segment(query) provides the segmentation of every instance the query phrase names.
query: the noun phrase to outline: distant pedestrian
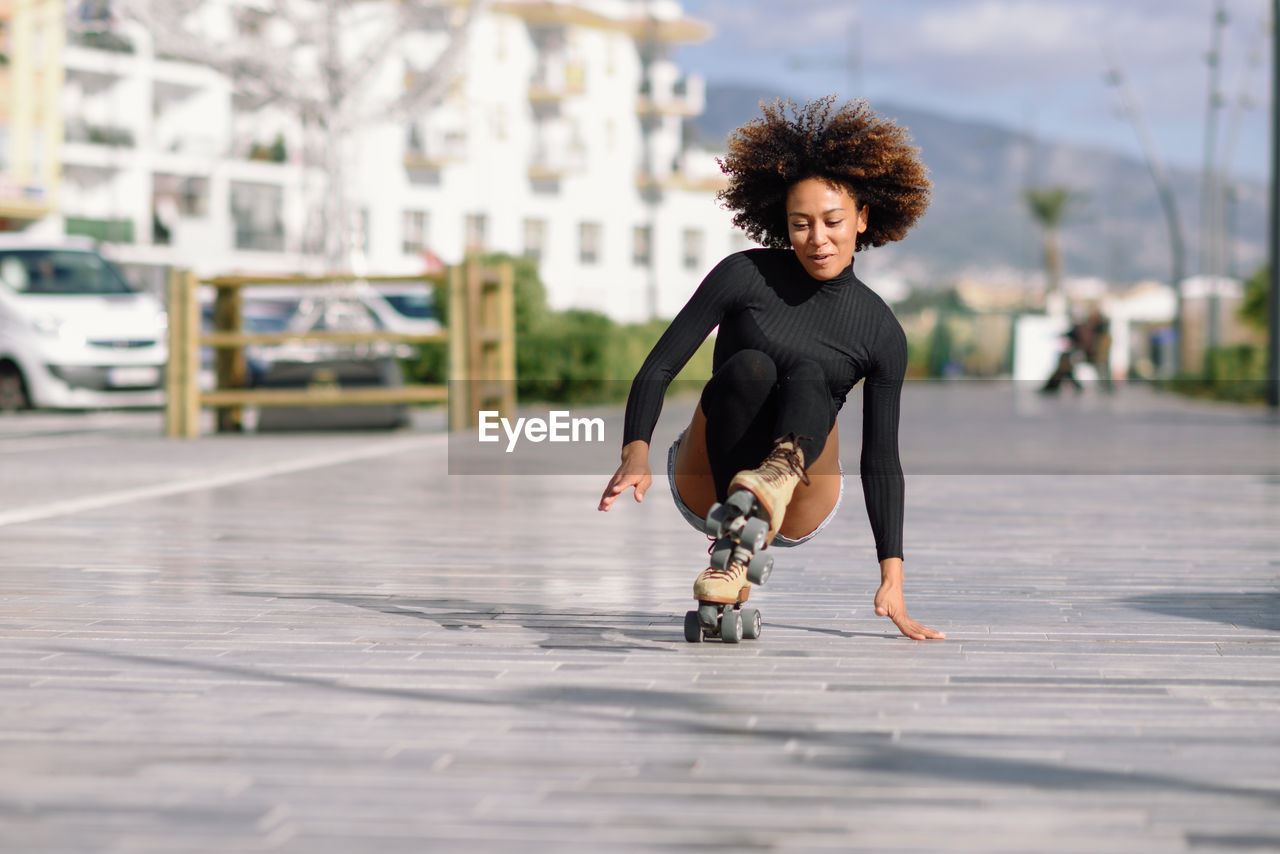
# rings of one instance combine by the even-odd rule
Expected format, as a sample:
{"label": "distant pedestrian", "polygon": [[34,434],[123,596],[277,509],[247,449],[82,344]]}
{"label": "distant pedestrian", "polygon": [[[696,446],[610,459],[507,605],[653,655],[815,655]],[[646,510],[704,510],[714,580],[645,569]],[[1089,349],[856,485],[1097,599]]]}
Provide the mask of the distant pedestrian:
{"label": "distant pedestrian", "polygon": [[1095,304],[1090,306],[1085,319],[1079,326],[1077,346],[1085,360],[1094,367],[1103,390],[1109,393],[1113,390],[1112,377],[1110,367],[1110,356],[1111,338],[1109,321],[1102,313],[1100,307]]}
{"label": "distant pedestrian", "polygon": [[1040,391],[1046,394],[1057,394],[1064,382],[1070,383],[1078,393],[1084,388],[1074,372],[1076,361],[1083,361],[1094,367],[1105,391],[1109,393],[1113,390],[1109,361],[1110,339],[1109,322],[1095,304],[1090,307],[1084,319],[1072,326],[1063,336],[1057,366]]}

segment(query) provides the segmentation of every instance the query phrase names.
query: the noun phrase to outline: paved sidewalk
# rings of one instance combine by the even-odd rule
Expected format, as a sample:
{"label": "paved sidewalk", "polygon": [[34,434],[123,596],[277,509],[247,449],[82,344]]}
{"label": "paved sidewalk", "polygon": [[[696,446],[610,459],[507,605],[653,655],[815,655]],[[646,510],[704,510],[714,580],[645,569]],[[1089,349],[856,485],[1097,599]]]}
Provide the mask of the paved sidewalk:
{"label": "paved sidewalk", "polygon": [[[679,519],[660,480],[644,504],[594,512],[605,476],[448,475],[447,437],[433,433],[215,437],[192,443],[157,440],[152,417],[0,419],[0,850],[19,852],[412,852],[733,850],[935,852],[1243,852],[1280,850],[1280,425],[1260,412],[1158,398],[1143,390],[1046,400],[993,385],[909,387],[904,407],[903,454],[908,467],[907,600],[913,616],[948,633],[946,642],[910,642],[870,610],[878,573],[857,479],[857,416],[841,425],[849,492],[838,520],[811,545],[783,552],[759,600],[765,635],[737,646],[684,643],[680,626],[706,542]],[[655,467],[688,412],[670,405],[655,437]]]}

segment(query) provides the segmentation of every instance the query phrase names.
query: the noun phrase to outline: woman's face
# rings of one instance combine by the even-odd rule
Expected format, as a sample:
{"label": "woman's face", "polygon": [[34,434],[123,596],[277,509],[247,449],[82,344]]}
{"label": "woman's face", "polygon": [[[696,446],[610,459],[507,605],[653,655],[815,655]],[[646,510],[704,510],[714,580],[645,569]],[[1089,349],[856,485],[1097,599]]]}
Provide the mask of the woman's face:
{"label": "woman's face", "polygon": [[849,191],[818,178],[809,178],[794,184],[787,193],[786,204],[788,231],[793,248],[806,272],[815,279],[824,281],[834,278],[852,263],[858,235],[867,229],[868,208],[864,205],[860,210]]}

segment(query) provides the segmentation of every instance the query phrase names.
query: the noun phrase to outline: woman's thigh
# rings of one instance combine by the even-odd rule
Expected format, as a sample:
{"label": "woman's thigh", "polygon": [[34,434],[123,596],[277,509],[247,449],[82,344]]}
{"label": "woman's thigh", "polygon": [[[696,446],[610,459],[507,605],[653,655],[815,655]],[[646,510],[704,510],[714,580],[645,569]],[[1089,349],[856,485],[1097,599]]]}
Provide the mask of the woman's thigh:
{"label": "woman's thigh", "polygon": [[841,476],[839,465],[839,447],[838,426],[833,426],[817,459],[806,468],[810,484],[799,483],[788,507],[779,534],[790,539],[799,539],[813,532],[828,518],[835,508],[840,496]]}
{"label": "woman's thigh", "polygon": [[706,447],[706,419],[699,404],[695,410],[689,426],[684,433],[677,450],[674,467],[675,487],[682,501],[695,515],[705,518],[717,498],[715,484]]}
{"label": "woman's thigh", "polygon": [[[830,514],[835,507],[840,495],[838,428],[833,428],[818,458],[807,467],[810,483],[798,485],[779,533],[790,539],[798,539],[814,531]],[[674,465],[675,487],[682,501],[696,516],[705,517],[717,499],[715,484],[706,448],[706,419],[699,405],[678,448]]]}

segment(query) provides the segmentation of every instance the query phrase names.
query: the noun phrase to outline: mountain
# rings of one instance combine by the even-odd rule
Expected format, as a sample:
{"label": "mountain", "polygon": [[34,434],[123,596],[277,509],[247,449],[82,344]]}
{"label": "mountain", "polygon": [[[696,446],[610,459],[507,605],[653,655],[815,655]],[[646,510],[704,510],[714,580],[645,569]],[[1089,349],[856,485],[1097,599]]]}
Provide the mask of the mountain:
{"label": "mountain", "polygon": [[[909,128],[934,181],[933,202],[927,214],[904,241],[867,252],[872,267],[895,266],[920,284],[943,283],[962,275],[987,275],[1041,269],[1041,234],[1027,212],[1021,193],[1028,186],[1065,185],[1077,194],[1061,233],[1066,276],[1100,276],[1120,285],[1144,278],[1170,279],[1171,262],[1169,234],[1149,171],[1140,158],[1115,151],[1039,139],[999,125],[947,116],[886,102],[875,102],[872,108]],[[695,143],[721,149],[732,130],[761,113],[758,105],[787,95],[738,84],[708,83],[705,112],[690,124],[689,133]],[[1261,182],[1238,181],[1228,218],[1235,230],[1232,247],[1237,275],[1248,275],[1266,259],[1267,189]],[[1170,170],[1187,250],[1185,269],[1189,275],[1198,270],[1199,174],[1188,170]]]}

